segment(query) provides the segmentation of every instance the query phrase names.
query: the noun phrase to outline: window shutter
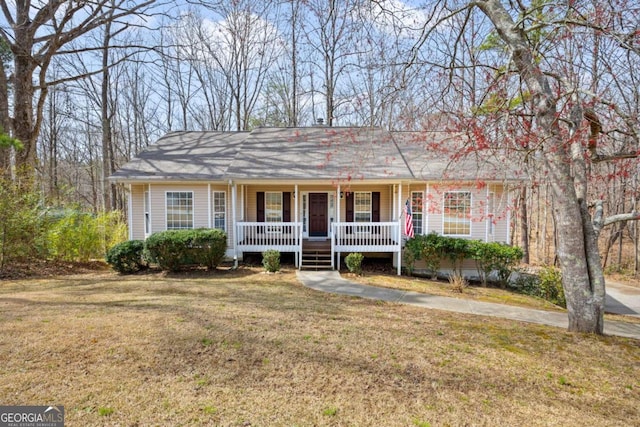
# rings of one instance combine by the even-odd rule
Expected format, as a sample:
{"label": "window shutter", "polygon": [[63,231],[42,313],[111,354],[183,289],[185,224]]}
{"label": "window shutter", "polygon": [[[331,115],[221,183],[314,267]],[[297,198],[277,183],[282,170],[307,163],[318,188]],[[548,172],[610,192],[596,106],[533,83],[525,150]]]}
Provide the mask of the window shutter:
{"label": "window shutter", "polygon": [[372,222],[380,222],[380,192],[372,192]]}
{"label": "window shutter", "polygon": [[346,194],[346,222],[354,222],[354,192],[350,192]]}
{"label": "window shutter", "polygon": [[263,192],[257,192],[257,222],[265,222],[265,193]]}
{"label": "window shutter", "polygon": [[282,197],[282,210],[283,208],[282,216],[283,222],[291,222],[291,192],[283,192]]}

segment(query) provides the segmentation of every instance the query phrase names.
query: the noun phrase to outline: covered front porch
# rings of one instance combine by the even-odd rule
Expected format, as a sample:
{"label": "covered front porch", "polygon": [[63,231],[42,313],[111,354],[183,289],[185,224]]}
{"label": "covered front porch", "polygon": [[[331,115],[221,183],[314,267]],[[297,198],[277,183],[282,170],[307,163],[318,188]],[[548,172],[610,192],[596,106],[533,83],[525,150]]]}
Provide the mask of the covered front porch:
{"label": "covered front porch", "polygon": [[271,249],[287,253],[295,253],[295,267],[302,268],[305,249],[315,249],[317,255],[322,250],[329,249],[330,261],[327,256],[327,266],[333,269],[339,269],[341,265],[335,265],[336,261],[339,263],[341,253],[359,252],[364,253],[394,253],[398,274],[401,275],[401,266],[402,236],[399,222],[348,222],[332,223],[330,235],[322,237],[304,237],[303,232],[303,226],[301,222],[276,222],[272,223],[258,222],[240,222],[236,223],[237,251],[241,254],[248,252],[261,252]]}
{"label": "covered front porch", "polygon": [[400,275],[403,237],[401,224],[403,208],[402,181],[393,183],[372,181],[344,186],[339,184],[334,186],[324,181],[309,181],[298,184],[283,182],[265,183],[264,182],[230,182],[232,190],[232,211],[237,213],[232,220],[234,256],[242,258],[244,253],[258,253],[271,249],[295,255],[295,264],[299,269],[303,264],[303,259],[310,242],[324,242],[328,248],[327,267],[335,269],[341,255],[353,252],[368,253],[391,253],[395,255],[394,262]]}

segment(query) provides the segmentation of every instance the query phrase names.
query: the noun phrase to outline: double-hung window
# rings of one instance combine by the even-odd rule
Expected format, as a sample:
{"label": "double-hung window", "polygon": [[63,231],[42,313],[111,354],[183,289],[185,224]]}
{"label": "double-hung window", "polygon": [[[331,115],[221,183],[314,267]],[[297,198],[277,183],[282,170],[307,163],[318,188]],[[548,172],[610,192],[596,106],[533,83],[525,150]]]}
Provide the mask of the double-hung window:
{"label": "double-hung window", "polygon": [[[354,222],[372,222],[372,192],[354,192]],[[359,227],[355,230],[361,232],[367,231],[367,227]]]}
{"label": "double-hung window", "polygon": [[143,198],[144,206],[144,223],[145,237],[150,235],[151,233],[151,227],[150,204],[150,192],[148,191],[144,191],[144,200]]}
{"label": "double-hung window", "polygon": [[166,193],[166,226],[167,230],[180,229],[193,229],[193,192],[189,191],[170,191]]}
{"label": "double-hung window", "polygon": [[424,193],[420,191],[415,191],[411,193],[411,202],[412,218],[414,233],[416,235],[423,235],[423,220],[424,206],[423,202],[424,198]]}
{"label": "double-hung window", "polygon": [[226,229],[226,192],[222,191],[213,191],[213,228],[218,229],[225,231]]}
{"label": "double-hung window", "polygon": [[444,192],[443,215],[443,235],[471,236],[471,192],[459,191]]}
{"label": "double-hung window", "polygon": [[[282,210],[283,212],[283,200],[281,192],[265,192],[265,222],[269,222],[274,223],[283,221]],[[270,227],[266,230],[269,232],[281,232],[281,227]]]}

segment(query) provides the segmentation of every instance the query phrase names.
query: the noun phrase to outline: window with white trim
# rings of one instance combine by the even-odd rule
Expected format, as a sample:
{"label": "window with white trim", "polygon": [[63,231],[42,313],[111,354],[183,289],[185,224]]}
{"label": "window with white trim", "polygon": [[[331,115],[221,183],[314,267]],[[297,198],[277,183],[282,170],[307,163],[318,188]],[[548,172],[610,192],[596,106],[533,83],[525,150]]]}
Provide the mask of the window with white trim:
{"label": "window with white trim", "polygon": [[222,230],[226,232],[226,192],[222,191],[213,191],[213,228]]}
{"label": "window with white trim", "polygon": [[307,214],[308,216],[307,209],[308,211],[307,202],[307,194],[305,193],[306,194],[302,194],[302,208],[303,228],[303,232],[307,233]]}
{"label": "window with white trim", "polygon": [[411,193],[411,202],[412,218],[414,233],[416,235],[423,235],[423,221],[424,203],[423,205],[424,197],[424,193],[420,191],[415,191]]}
{"label": "window with white trim", "polygon": [[178,229],[193,229],[193,192],[189,191],[185,192],[166,192],[166,226],[167,230]]}
{"label": "window with white trim", "polygon": [[354,222],[372,222],[372,192],[354,192]]}
{"label": "window with white trim", "polygon": [[283,206],[282,192],[265,192],[265,222],[282,222],[283,220],[282,214]]}
{"label": "window with white trim", "polygon": [[443,235],[448,235],[467,236],[471,235],[471,192],[459,191],[444,192],[443,215]]}
{"label": "window with white trim", "polygon": [[147,236],[151,234],[151,229],[150,206],[150,195],[149,191],[144,191],[144,224],[145,236]]}

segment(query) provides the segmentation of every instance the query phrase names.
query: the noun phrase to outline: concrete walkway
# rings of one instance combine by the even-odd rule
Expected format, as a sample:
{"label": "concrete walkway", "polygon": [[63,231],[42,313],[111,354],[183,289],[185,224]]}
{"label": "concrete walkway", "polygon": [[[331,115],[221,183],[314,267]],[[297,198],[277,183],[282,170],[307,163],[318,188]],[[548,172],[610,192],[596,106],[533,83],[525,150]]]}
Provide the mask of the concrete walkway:
{"label": "concrete walkway", "polygon": [[[503,318],[558,327],[566,329],[568,325],[567,314],[478,301],[459,298],[447,297],[394,289],[383,288],[359,284],[343,279],[337,271],[311,271],[299,270],[296,275],[303,285],[319,291],[418,306],[427,308],[471,314]],[[640,339],[640,324],[621,322],[605,321],[604,334]],[[619,301],[620,295],[613,292],[611,299],[607,298],[607,307],[611,300],[618,310],[634,311]],[[640,304],[638,310],[635,314],[640,314]],[[625,289],[616,292],[629,291]]]}

